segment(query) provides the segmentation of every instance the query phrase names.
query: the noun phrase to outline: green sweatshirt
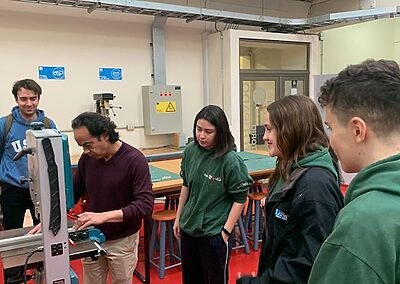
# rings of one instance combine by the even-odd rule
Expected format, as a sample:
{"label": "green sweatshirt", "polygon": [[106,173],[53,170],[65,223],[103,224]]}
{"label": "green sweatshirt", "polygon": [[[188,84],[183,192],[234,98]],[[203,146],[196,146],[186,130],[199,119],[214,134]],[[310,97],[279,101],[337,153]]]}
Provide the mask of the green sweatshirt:
{"label": "green sweatshirt", "polygon": [[369,283],[400,283],[400,155],[398,154],[374,163],[361,171],[350,184],[345,199],[345,206],[339,214],[332,233],[324,243],[318,255],[313,267],[309,281],[312,284]]}
{"label": "green sweatshirt", "polygon": [[[297,168],[319,167],[324,168],[332,172],[336,179],[338,179],[338,173],[333,163],[332,158],[330,154],[328,149],[321,146],[317,151],[307,153],[305,156],[299,158],[297,163],[295,163],[291,166],[292,171]],[[282,178],[277,181],[272,190],[273,191],[277,189],[281,188],[284,182]],[[272,191],[270,195],[271,197]]]}
{"label": "green sweatshirt", "polygon": [[183,231],[190,235],[195,237],[212,236],[220,233],[228,217],[233,202],[241,203],[245,203],[247,196],[248,190],[252,182],[252,178],[248,175],[248,171],[243,161],[234,151],[230,151],[219,158],[215,158],[215,151],[205,149],[192,142],[188,145],[185,148],[181,165],[181,176],[183,180],[183,185],[189,187],[189,196],[180,216],[180,226]]}
{"label": "green sweatshirt", "polygon": [[317,151],[308,153],[305,157],[303,157],[299,160],[297,164],[293,164],[292,168],[303,168],[315,166],[319,167],[324,168],[332,172],[336,178],[337,180],[338,178],[338,174],[336,169],[333,163],[332,158],[330,154],[328,149],[323,147],[320,147]]}

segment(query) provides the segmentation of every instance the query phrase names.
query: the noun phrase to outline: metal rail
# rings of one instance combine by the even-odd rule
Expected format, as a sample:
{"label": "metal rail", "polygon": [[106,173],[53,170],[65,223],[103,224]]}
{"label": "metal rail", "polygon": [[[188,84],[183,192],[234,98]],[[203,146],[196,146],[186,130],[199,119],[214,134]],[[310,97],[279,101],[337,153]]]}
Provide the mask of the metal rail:
{"label": "metal rail", "polygon": [[314,28],[318,28],[336,24],[360,22],[383,18],[389,18],[399,16],[400,12],[400,6],[352,11],[347,12],[333,13],[315,17],[298,19],[275,17],[218,10],[161,3],[144,1],[128,0],[29,0],[11,0],[21,2],[52,5],[62,7],[70,7],[86,9],[89,14],[96,10],[103,11],[156,16],[162,16],[174,18],[183,19],[189,22],[196,20],[200,21],[217,22],[240,25],[257,26],[264,30],[274,32],[289,32],[294,33]]}

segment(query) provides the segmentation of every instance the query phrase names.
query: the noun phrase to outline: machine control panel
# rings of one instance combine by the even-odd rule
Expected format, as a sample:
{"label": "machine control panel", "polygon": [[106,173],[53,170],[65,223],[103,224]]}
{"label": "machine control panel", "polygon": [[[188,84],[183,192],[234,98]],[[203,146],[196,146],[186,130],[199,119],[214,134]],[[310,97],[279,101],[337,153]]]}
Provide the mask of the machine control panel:
{"label": "machine control panel", "polygon": [[61,243],[54,243],[56,244],[51,244],[51,255],[53,256],[62,255],[63,253],[63,244]]}

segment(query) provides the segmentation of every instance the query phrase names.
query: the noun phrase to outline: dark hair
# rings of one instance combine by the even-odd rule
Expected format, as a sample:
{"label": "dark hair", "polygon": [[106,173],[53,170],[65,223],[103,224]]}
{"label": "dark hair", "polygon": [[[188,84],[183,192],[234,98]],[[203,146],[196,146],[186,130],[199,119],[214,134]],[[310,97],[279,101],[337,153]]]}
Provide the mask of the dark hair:
{"label": "dark hair", "polygon": [[84,112],[79,115],[74,119],[72,121],[72,128],[75,129],[82,127],[86,127],[91,135],[98,138],[100,141],[100,136],[103,134],[107,134],[109,137],[109,142],[113,143],[117,142],[119,138],[119,134],[115,131],[116,127],[115,123],[113,122],[107,117],[95,112]]}
{"label": "dark hair", "polygon": [[269,186],[275,183],[280,178],[287,181],[292,170],[292,165],[298,162],[298,159],[306,155],[307,153],[316,151],[321,147],[329,147],[329,140],[325,132],[322,120],[319,112],[316,106],[312,100],[305,96],[298,95],[296,96],[287,96],[272,103],[267,108],[272,126],[276,129],[277,146],[281,152],[281,156],[277,158],[277,165],[274,173],[269,180]]}
{"label": "dark hair", "polygon": [[35,81],[31,79],[21,79],[23,80],[16,81],[13,86],[12,90],[12,94],[13,94],[15,99],[17,99],[17,95],[19,90],[22,88],[32,91],[38,96],[40,100],[40,95],[42,94],[42,90],[39,84]]}
{"label": "dark hair", "polygon": [[359,117],[366,121],[375,132],[381,134],[390,134],[394,129],[399,129],[400,121],[400,116],[395,114],[399,112],[400,106],[400,70],[398,65],[395,61],[389,60],[375,60],[369,59],[360,64],[349,66],[339,73],[338,76],[327,81],[321,88],[321,93],[319,100],[322,106],[328,106],[331,110],[338,118],[340,122],[345,123],[353,117]]}
{"label": "dark hair", "polygon": [[218,158],[222,156],[229,151],[231,151],[234,145],[234,138],[231,133],[228,122],[227,118],[224,112],[219,106],[213,105],[208,105],[201,110],[196,116],[194,121],[193,132],[194,142],[199,145],[196,135],[197,120],[202,119],[206,120],[210,123],[216,128],[216,132],[215,157]]}

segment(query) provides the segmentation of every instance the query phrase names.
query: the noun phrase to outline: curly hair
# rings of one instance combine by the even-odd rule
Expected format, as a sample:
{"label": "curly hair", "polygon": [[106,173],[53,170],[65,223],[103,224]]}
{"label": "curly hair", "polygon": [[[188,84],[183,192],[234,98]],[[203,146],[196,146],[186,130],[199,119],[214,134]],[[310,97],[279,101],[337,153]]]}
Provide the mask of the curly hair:
{"label": "curly hair", "polygon": [[40,95],[42,94],[42,90],[39,84],[35,81],[31,79],[21,79],[23,80],[16,81],[13,86],[12,90],[12,94],[13,94],[15,99],[17,99],[17,95],[19,90],[22,88],[32,91],[38,96],[40,100]]}
{"label": "curly hair", "polygon": [[107,134],[109,137],[108,141],[111,143],[117,142],[119,138],[119,133],[115,131],[116,127],[115,123],[113,122],[107,117],[95,112],[84,112],[77,116],[72,122],[72,129],[76,129],[82,127],[86,127],[91,135],[98,138],[100,141],[100,136],[103,134]]}
{"label": "curly hair", "polygon": [[327,81],[321,88],[321,94],[318,100],[322,106],[327,106],[337,117],[341,123],[345,123],[353,117],[359,117],[365,121],[370,126],[372,130],[378,134],[390,134],[394,129],[399,129],[400,121],[400,116],[395,114],[400,110],[400,71],[399,66],[395,61],[389,60],[375,60],[369,59],[360,64],[348,66],[335,77]]}

